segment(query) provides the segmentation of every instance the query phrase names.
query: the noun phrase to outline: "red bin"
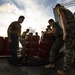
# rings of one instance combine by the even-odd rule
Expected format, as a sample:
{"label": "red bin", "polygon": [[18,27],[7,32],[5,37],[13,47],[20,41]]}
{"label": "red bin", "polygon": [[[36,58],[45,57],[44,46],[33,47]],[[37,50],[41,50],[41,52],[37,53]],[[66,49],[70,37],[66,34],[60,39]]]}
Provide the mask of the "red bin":
{"label": "red bin", "polygon": [[4,38],[2,37],[0,37],[0,56],[3,56],[4,54]]}

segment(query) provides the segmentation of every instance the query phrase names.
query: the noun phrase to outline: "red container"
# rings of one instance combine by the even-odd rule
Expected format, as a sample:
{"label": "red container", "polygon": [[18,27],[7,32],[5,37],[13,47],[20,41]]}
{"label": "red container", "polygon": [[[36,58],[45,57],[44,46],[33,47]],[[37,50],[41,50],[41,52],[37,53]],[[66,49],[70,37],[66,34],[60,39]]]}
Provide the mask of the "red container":
{"label": "red container", "polygon": [[41,42],[40,41],[39,47],[38,56],[43,59],[48,59],[49,57],[50,49],[52,46],[56,38],[55,39],[55,35],[54,37],[53,34],[45,34]]}
{"label": "red container", "polygon": [[39,48],[46,51],[49,51],[50,47],[50,43],[46,42],[41,42],[40,41]]}
{"label": "red container", "polygon": [[2,37],[0,37],[0,56],[4,55],[4,38]]}
{"label": "red container", "polygon": [[46,51],[39,48],[38,55],[37,56],[43,59],[48,59],[49,57],[49,51]]}
{"label": "red container", "polygon": [[27,38],[25,46],[26,46],[26,55],[29,56],[37,56],[37,53],[39,48],[39,44],[37,40],[37,37],[33,36],[31,37],[27,36],[29,37]]}
{"label": "red container", "polygon": [[4,45],[5,43],[5,48],[4,49],[5,55],[10,55],[10,49],[8,39],[8,37],[5,37],[4,42],[5,42]]}
{"label": "red container", "polygon": [[39,47],[38,56],[45,59],[49,57],[49,53],[51,46],[49,46],[50,44],[43,42],[39,44]]}
{"label": "red container", "polygon": [[29,56],[37,56],[38,53],[38,49],[36,48],[32,49],[26,49],[26,55]]}

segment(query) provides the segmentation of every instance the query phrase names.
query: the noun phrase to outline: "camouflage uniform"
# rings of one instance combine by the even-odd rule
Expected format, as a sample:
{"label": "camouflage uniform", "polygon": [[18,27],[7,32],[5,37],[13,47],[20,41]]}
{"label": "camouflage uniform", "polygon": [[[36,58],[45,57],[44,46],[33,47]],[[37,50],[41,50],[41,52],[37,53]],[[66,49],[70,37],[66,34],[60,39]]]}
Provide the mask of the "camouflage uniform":
{"label": "camouflage uniform", "polygon": [[[71,11],[67,10],[69,9],[63,8],[61,7],[59,10],[61,14],[62,11],[65,15],[66,21],[66,26],[67,36],[65,42],[65,51],[64,64],[64,68],[66,69],[71,65],[71,61],[72,63],[74,59],[74,55],[75,45],[74,47],[75,43],[75,20],[74,16]],[[60,14],[59,13],[59,15],[60,15]]]}
{"label": "camouflage uniform", "polygon": [[54,22],[52,27],[57,29],[56,30],[56,31],[54,35],[56,36],[56,39],[53,45],[50,50],[50,54],[49,59],[50,63],[53,64],[55,63],[55,60],[59,53],[60,49],[63,45],[64,43],[63,38],[62,29],[58,23]]}
{"label": "camouflage uniform", "polygon": [[71,63],[74,62],[74,56],[75,44],[75,23],[70,23],[66,26],[68,26],[67,32],[68,31],[67,37],[65,43],[65,52],[64,63],[64,67],[66,67],[70,66]]}
{"label": "camouflage uniform", "polygon": [[55,62],[55,60],[58,55],[60,50],[64,43],[62,36],[61,37],[57,37],[51,49],[50,48],[50,53],[49,60],[51,64],[54,64]]}

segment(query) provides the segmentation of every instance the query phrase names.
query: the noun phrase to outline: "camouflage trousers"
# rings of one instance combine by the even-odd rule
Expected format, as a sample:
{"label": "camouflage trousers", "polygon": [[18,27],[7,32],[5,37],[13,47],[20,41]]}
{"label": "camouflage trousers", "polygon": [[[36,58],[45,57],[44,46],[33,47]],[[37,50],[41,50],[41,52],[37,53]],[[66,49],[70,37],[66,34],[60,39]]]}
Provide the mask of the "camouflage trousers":
{"label": "camouflage trousers", "polygon": [[61,37],[57,37],[53,45],[50,50],[50,54],[49,59],[50,63],[53,64],[55,63],[56,56],[58,55],[60,50],[64,43],[62,35]]}
{"label": "camouflage trousers", "polygon": [[75,59],[74,55],[75,51],[75,23],[72,23],[68,25],[68,29],[69,27],[67,37],[65,41],[65,50],[64,63],[64,67],[66,67],[70,66],[73,61],[74,63],[74,57]]}
{"label": "camouflage trousers", "polygon": [[75,47],[75,38],[67,38],[65,44],[65,50],[64,63],[64,67],[67,67],[71,65],[71,63],[75,62],[74,61],[74,57]]}
{"label": "camouflage trousers", "polygon": [[75,49],[75,23],[72,23],[68,25],[68,31],[67,29],[68,33],[65,41],[65,43],[63,42],[62,37],[57,38],[55,42],[50,50],[50,54],[49,59],[50,63],[54,64],[55,62],[56,55],[57,55],[60,49],[63,45],[64,44],[65,48],[64,46],[65,51],[64,49],[65,53],[64,60],[63,59],[64,65],[64,69],[66,69],[70,66],[73,61],[74,63],[74,57],[75,59],[74,55]]}

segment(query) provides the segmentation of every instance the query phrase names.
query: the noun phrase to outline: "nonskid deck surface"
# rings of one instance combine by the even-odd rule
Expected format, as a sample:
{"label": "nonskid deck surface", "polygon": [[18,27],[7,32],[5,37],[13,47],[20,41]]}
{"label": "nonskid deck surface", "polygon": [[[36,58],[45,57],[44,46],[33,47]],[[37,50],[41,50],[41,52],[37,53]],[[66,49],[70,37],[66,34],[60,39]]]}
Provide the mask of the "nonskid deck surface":
{"label": "nonskid deck surface", "polygon": [[[47,69],[44,67],[47,63],[42,64],[38,65],[26,65],[22,66],[24,65],[20,66],[15,66],[8,63],[7,58],[1,58],[0,61],[0,75],[11,75],[9,74],[14,75],[57,75],[56,72],[59,66],[61,69],[61,65],[58,64],[63,61],[62,60],[62,59],[59,61],[55,69]],[[70,75],[75,75],[75,70],[73,67],[69,72]],[[43,62],[42,61],[42,63],[43,63]]]}

